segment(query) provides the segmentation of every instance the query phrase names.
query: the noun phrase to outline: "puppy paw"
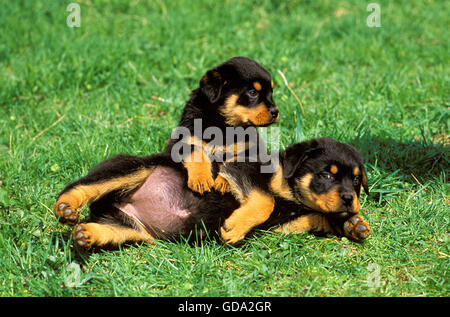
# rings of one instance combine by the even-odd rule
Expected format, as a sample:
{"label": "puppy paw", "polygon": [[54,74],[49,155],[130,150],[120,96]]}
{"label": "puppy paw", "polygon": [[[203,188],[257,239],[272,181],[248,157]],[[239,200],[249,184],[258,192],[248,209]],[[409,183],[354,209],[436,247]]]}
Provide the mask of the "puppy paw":
{"label": "puppy paw", "polygon": [[80,247],[85,249],[89,249],[90,248],[94,245],[95,239],[95,231],[90,228],[89,224],[79,224],[73,229],[72,234],[73,240],[76,247]]}
{"label": "puppy paw", "polygon": [[215,180],[214,183],[214,189],[220,192],[222,195],[230,191],[231,188],[227,180],[220,175],[218,175]]}
{"label": "puppy paw", "polygon": [[234,245],[240,242],[244,239],[246,234],[247,234],[248,230],[246,227],[239,223],[234,221],[233,218],[228,218],[224,223],[220,230],[221,233],[221,237],[224,242],[224,243]]}
{"label": "puppy paw", "polygon": [[368,223],[362,219],[359,215],[355,215],[344,222],[344,230],[345,236],[349,237],[348,238],[358,242],[361,242],[367,238],[370,234],[370,227]]}
{"label": "puppy paw", "polygon": [[61,201],[63,200],[58,200],[54,207],[54,212],[56,217],[58,217],[60,222],[63,223],[70,225],[74,225],[78,223],[80,212],[77,208],[71,206],[71,204],[67,202]]}
{"label": "puppy paw", "polygon": [[210,192],[212,187],[214,186],[214,180],[211,173],[206,173],[204,174],[200,174],[192,175],[188,177],[188,187],[195,192],[197,192],[201,194],[204,194],[204,192]]}

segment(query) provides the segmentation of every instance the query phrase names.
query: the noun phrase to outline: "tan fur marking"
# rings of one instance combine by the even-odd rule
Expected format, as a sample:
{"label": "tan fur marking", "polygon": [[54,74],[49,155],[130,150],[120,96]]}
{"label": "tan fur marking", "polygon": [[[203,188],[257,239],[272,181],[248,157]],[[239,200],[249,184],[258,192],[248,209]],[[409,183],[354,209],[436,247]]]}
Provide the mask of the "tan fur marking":
{"label": "tan fur marking", "polygon": [[261,84],[257,81],[256,80],[253,84],[253,87],[258,91],[260,91],[262,88]]}
{"label": "tan fur marking", "polygon": [[333,174],[337,174],[338,172],[338,167],[335,165],[331,165],[330,170],[331,173]]}
{"label": "tan fur marking", "polygon": [[339,194],[337,190],[332,190],[325,194],[316,195],[318,194],[313,194],[313,195],[314,200],[315,198],[316,204],[320,209],[321,210],[325,212],[331,212],[338,211],[340,208],[340,199]]}
{"label": "tan fur marking", "polygon": [[272,79],[271,83],[271,87],[273,90],[274,86],[274,83]]}
{"label": "tan fur marking", "polygon": [[291,233],[300,233],[309,231],[313,230],[318,231],[322,231],[328,233],[332,233],[333,231],[330,225],[328,220],[325,216],[317,214],[308,214],[299,217],[293,220],[278,227],[274,230],[275,232],[288,234]]}
{"label": "tan fur marking", "polygon": [[231,187],[227,180],[221,175],[218,175],[214,181],[214,187],[215,189],[223,194],[230,191],[231,189]]}
{"label": "tan fur marking", "polygon": [[73,232],[74,241],[80,246],[87,248],[94,246],[104,246],[109,244],[116,245],[120,245],[126,242],[135,242],[144,241],[149,243],[153,243],[153,237],[145,231],[141,231],[131,228],[120,226],[95,223],[85,223],[76,226]]}
{"label": "tan fur marking", "polygon": [[[346,211],[348,211],[341,203],[340,195],[337,189],[333,189],[326,193],[322,194],[317,194],[312,192],[309,187],[313,176],[312,174],[307,174],[297,181],[297,186],[301,193],[302,197],[302,203],[315,210],[327,213]],[[355,192],[353,196],[352,212],[359,213],[360,204],[359,200]]]}
{"label": "tan fur marking", "polygon": [[269,195],[258,190],[252,190],[240,207],[233,212],[230,217],[225,220],[224,227],[221,228],[221,236],[226,243],[234,244],[242,240],[251,229],[267,220],[273,211],[274,205],[274,199]]}
{"label": "tan fur marking", "polygon": [[275,173],[272,177],[270,183],[270,187],[275,193],[284,198],[288,200],[294,201],[295,199],[288,184],[283,176],[283,170],[281,165],[279,165],[276,172]]}
{"label": "tan fur marking", "polygon": [[233,94],[226,99],[224,104],[219,110],[219,111],[225,118],[226,123],[230,125],[231,126],[238,125],[239,123],[240,118],[235,115],[234,112],[234,108],[236,107],[236,103],[239,97],[238,95],[234,94]]}
{"label": "tan fur marking", "polygon": [[353,203],[352,208],[354,212],[358,213],[360,209],[360,201],[357,195],[356,194],[355,192],[353,195]]}
{"label": "tan fur marking", "polygon": [[360,171],[358,167],[355,167],[353,170],[353,174],[354,176],[358,176],[360,173]]}
{"label": "tan fur marking", "polygon": [[212,186],[214,186],[214,182],[211,169],[212,165],[207,153],[213,150],[212,146],[207,146],[206,142],[200,139],[195,136],[191,136],[188,138],[182,141],[195,146],[194,150],[187,157],[183,158],[183,166],[187,169],[188,175],[188,187],[192,190],[201,194],[205,191],[210,191]]}
{"label": "tan fur marking", "polygon": [[368,181],[367,176],[365,172],[363,172],[362,175],[362,184],[367,187],[368,185]]}
{"label": "tan fur marking", "polygon": [[250,108],[241,105],[237,105],[238,95],[232,95],[226,99],[224,106],[221,107],[219,111],[224,117],[227,124],[231,126],[239,126],[245,124],[251,124],[256,126],[260,126],[270,124],[279,120],[272,121],[272,117],[267,107],[263,102],[254,107]]}
{"label": "tan fur marking", "polygon": [[[187,161],[183,162],[183,166],[187,169],[188,177],[188,187],[192,190],[198,192],[202,194],[206,191],[210,191],[212,186],[214,186],[214,182],[212,173],[211,169],[212,165],[207,155],[205,155],[202,149],[196,149],[191,153],[190,157]],[[200,157],[200,160],[197,159]]]}
{"label": "tan fur marking", "polygon": [[229,176],[229,175],[222,171],[220,171],[219,174],[222,177],[226,180],[229,185],[229,189],[230,191],[233,195],[241,204],[244,202],[245,198],[243,193],[240,187],[234,182],[232,177]]}
{"label": "tan fur marking", "polygon": [[242,109],[243,113],[248,117],[248,122],[252,123],[253,125],[258,126],[266,125],[272,122],[272,117],[267,107],[264,103],[261,103],[256,106],[257,107],[251,108],[242,107],[245,109]]}
{"label": "tan fur marking", "polygon": [[340,202],[339,194],[334,190],[327,193],[319,195],[314,193],[310,190],[309,186],[313,177],[313,174],[307,174],[297,181],[297,185],[299,188],[302,195],[302,203],[315,210],[325,212],[329,212],[338,211]]}

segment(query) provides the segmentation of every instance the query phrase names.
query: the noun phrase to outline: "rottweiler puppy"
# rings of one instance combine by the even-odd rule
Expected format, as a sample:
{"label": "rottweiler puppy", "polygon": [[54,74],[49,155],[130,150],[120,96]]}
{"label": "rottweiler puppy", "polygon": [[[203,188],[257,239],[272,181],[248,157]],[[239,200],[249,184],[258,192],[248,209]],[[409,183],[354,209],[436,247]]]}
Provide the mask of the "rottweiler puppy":
{"label": "rottweiler puppy", "polygon": [[[214,191],[199,195],[190,190],[186,185],[186,174],[165,154],[157,154],[143,158],[129,157],[141,166],[132,175],[118,176],[123,185],[118,192],[110,192],[91,204],[91,222],[76,225],[73,231],[75,245],[86,248],[115,246],[128,242],[146,241],[151,242],[155,239],[174,239],[181,236],[199,236],[219,234],[226,243],[237,244],[253,229],[273,229],[277,232],[290,233],[310,232],[343,236],[358,242],[367,238],[370,233],[370,225],[359,216],[361,188],[368,192],[367,178],[361,155],[355,148],[328,138],[320,138],[292,145],[279,153],[279,162],[275,172],[261,173],[262,162],[228,162],[223,165],[220,174],[230,185],[231,191],[224,194]],[[121,165],[122,159],[105,161],[85,177],[92,178],[101,168],[116,173],[127,166]],[[96,190],[82,185],[73,187],[81,194],[95,190],[101,191],[103,186],[100,182]]]}
{"label": "rottweiler puppy", "polygon": [[[226,154],[231,152],[231,159],[235,159],[236,155],[248,151],[250,146],[259,146],[256,140],[238,140],[226,138],[227,128],[234,127],[251,127],[266,126],[279,121],[279,111],[272,98],[273,82],[269,73],[259,64],[255,61],[245,57],[235,57],[207,71],[200,81],[199,87],[192,91],[190,98],[183,111],[177,128],[174,132],[164,152],[182,162],[187,171],[188,179],[188,187],[192,190],[201,194],[210,191],[213,187],[223,193],[229,189],[228,185],[221,176],[216,177],[221,163],[227,159]],[[185,153],[179,154],[178,147],[182,147]],[[212,139],[213,134],[220,142],[213,142],[216,138]],[[212,134],[211,129],[216,129]],[[177,149],[173,148],[177,144]]]}
{"label": "rottweiler puppy", "polygon": [[242,240],[251,229],[257,227],[266,229],[275,226],[280,226],[275,230],[287,233],[309,231],[343,235],[355,241],[363,241],[370,233],[369,225],[358,215],[360,208],[360,195],[362,187],[369,194],[367,178],[361,154],[354,148],[348,145],[329,138],[319,138],[289,146],[279,154],[280,162],[276,172],[267,174],[260,173],[257,164],[246,164],[246,175],[242,178],[242,167],[235,163],[229,163],[220,174],[231,184],[231,190],[240,203],[240,207],[225,218],[221,230],[221,236],[225,242],[234,244]]}

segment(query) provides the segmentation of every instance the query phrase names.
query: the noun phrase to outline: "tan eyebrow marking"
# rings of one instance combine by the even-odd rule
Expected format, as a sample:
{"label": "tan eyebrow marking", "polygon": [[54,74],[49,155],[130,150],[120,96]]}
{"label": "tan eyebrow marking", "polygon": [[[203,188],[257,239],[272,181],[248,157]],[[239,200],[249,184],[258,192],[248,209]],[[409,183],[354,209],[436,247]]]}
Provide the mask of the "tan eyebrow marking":
{"label": "tan eyebrow marking", "polygon": [[253,87],[258,91],[260,91],[262,88],[261,84],[259,82],[255,81],[253,84]]}
{"label": "tan eyebrow marking", "polygon": [[331,173],[333,174],[337,174],[338,172],[338,167],[335,165],[331,165],[330,170]]}
{"label": "tan eyebrow marking", "polygon": [[274,83],[272,79],[271,83],[271,87],[273,90],[274,86]]}
{"label": "tan eyebrow marking", "polygon": [[358,176],[360,173],[360,171],[358,167],[355,167],[353,170],[353,174],[354,176]]}

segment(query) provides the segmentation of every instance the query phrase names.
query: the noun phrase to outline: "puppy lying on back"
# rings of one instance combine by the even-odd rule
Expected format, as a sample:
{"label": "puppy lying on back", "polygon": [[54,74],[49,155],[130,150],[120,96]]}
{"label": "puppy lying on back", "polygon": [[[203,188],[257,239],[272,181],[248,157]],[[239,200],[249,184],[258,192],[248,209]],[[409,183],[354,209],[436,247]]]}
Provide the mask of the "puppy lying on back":
{"label": "puppy lying on back", "polygon": [[88,248],[94,246],[98,247],[113,246],[132,241],[150,241],[154,239],[171,239],[181,236],[188,236],[194,231],[200,236],[206,231],[214,233],[222,226],[220,231],[224,240],[229,243],[238,243],[254,228],[268,229],[275,227],[277,232],[298,233],[307,231],[345,236],[356,241],[362,241],[370,235],[369,225],[358,215],[360,207],[360,195],[362,187],[368,193],[367,179],[360,153],[352,147],[328,138],[320,138],[292,145],[280,153],[280,160],[277,170],[272,173],[261,173],[261,163],[237,163],[231,162],[224,165],[220,173],[231,185],[231,193],[222,194],[215,192],[206,193],[202,196],[196,195],[185,185],[186,178],[178,166],[169,166],[165,160],[171,160],[169,156],[157,155],[141,158],[143,165],[147,164],[148,175],[142,185],[136,190],[125,195],[111,197],[97,201],[91,205],[91,222],[77,225],[72,234],[77,246]]}

